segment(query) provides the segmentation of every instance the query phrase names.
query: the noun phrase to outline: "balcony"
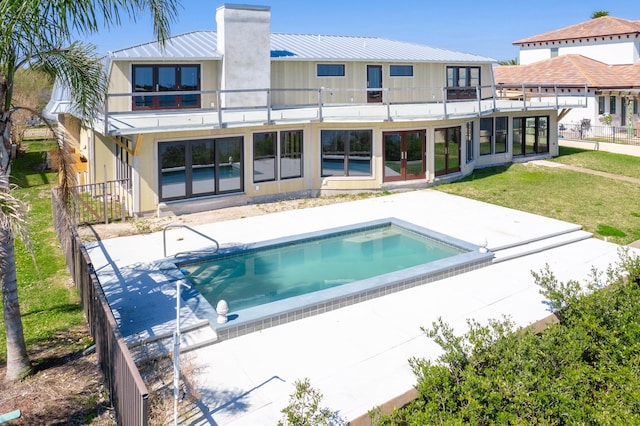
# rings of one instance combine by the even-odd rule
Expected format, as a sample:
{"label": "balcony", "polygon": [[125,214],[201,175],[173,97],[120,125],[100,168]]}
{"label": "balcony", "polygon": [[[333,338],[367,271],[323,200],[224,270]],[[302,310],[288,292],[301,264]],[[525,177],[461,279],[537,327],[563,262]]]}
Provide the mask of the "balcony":
{"label": "balcony", "polygon": [[[101,120],[96,124],[96,129],[107,135],[127,135],[174,131],[205,130],[273,124],[289,124],[315,122],[348,122],[355,123],[393,121],[406,122],[478,117],[498,112],[587,107],[586,90],[582,93],[558,85],[542,87],[516,86],[508,88],[503,86],[497,92],[493,86],[479,86],[472,88],[441,87],[437,88],[420,88],[345,89],[341,88],[225,90],[187,92],[198,96],[211,106],[207,108],[142,111],[115,111],[118,105],[131,105],[134,98],[141,94],[131,93],[109,94],[106,103],[113,111],[105,110]],[[454,91],[459,94],[461,88],[475,95],[475,99],[452,99],[448,95]],[[382,102],[367,103],[368,91],[382,92]],[[184,95],[184,92],[144,92],[145,97],[153,96]]]}

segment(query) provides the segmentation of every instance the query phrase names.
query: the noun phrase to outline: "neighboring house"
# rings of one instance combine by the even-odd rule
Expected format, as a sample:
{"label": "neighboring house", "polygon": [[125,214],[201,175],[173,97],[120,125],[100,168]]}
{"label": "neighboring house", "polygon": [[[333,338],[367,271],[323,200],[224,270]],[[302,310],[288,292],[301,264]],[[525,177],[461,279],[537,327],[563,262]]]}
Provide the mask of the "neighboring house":
{"label": "neighboring house", "polygon": [[121,179],[130,182],[130,192],[125,202],[128,212],[138,215],[171,211],[175,214],[288,197],[314,196],[327,193],[382,190],[403,187],[422,187],[467,176],[476,168],[540,156],[557,155],[557,106],[581,106],[585,96],[547,98],[544,102],[498,99],[495,91],[492,58],[378,38],[270,33],[270,7],[223,5],[216,12],[217,31],[196,31],[169,38],[163,50],[156,41],[112,52],[105,58],[110,87],[101,120],[89,128],[83,128],[59,96],[53,103],[61,125],[88,163],[87,182]]}
{"label": "neighboring house", "polygon": [[561,122],[566,124],[589,120],[592,125],[602,125],[606,116],[610,114],[613,126],[623,126],[635,130],[640,129],[638,110],[638,102],[640,95],[640,20],[629,20],[608,16],[604,16],[553,31],[515,41],[513,44],[520,47],[519,65],[495,67],[494,71],[496,84],[507,84],[511,86],[519,84],[531,85],[556,83],[576,87],[588,87],[587,109],[567,111],[561,115]]}

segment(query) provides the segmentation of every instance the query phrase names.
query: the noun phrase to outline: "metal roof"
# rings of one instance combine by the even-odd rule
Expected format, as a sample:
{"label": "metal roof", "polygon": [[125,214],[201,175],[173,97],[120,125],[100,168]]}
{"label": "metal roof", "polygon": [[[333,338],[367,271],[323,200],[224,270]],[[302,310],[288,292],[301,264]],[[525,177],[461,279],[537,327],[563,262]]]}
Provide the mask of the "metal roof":
{"label": "metal roof", "polygon": [[[397,41],[375,37],[271,33],[271,60],[360,61],[409,62],[497,62],[493,58],[432,47],[413,43]],[[167,40],[163,50],[158,42],[151,42],[115,51],[109,52],[108,57],[112,60],[159,60],[163,59],[218,60],[223,58],[217,50],[217,33],[213,31],[194,31],[172,37]]]}

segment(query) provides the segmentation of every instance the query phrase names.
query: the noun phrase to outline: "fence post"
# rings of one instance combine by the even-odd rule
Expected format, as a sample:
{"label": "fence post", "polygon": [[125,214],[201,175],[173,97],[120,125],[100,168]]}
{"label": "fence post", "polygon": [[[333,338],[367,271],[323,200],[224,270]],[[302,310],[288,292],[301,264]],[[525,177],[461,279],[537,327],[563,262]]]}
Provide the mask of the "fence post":
{"label": "fence post", "polygon": [[105,224],[109,223],[108,219],[108,215],[107,194],[107,182],[106,169],[106,165],[104,165],[104,181],[102,185],[103,208],[103,211],[105,220]]}

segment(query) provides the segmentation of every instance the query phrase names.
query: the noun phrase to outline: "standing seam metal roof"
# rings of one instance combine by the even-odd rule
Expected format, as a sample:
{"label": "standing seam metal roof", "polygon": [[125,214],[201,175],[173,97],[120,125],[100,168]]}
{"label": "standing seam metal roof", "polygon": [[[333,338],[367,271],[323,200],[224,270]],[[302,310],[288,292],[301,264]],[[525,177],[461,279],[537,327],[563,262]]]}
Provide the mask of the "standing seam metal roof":
{"label": "standing seam metal roof", "polygon": [[[275,60],[316,60],[320,61],[345,60],[353,61],[420,62],[497,62],[493,58],[431,47],[429,46],[374,37],[271,33],[271,57]],[[130,60],[189,59],[193,60],[210,59],[222,59],[222,55],[217,50],[217,33],[213,31],[193,31],[167,39],[163,50],[158,42],[151,42],[115,51],[109,52],[108,57],[112,60]]]}

